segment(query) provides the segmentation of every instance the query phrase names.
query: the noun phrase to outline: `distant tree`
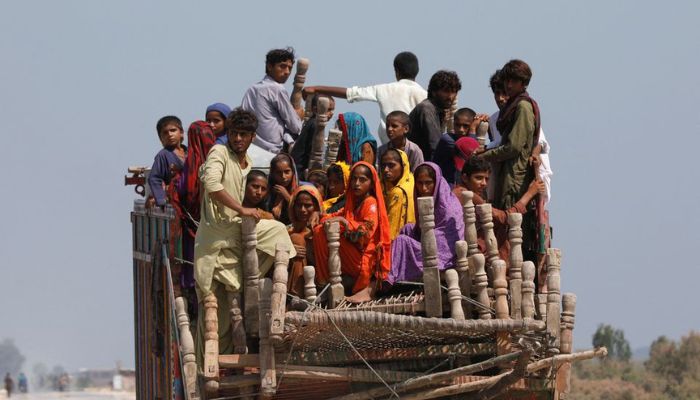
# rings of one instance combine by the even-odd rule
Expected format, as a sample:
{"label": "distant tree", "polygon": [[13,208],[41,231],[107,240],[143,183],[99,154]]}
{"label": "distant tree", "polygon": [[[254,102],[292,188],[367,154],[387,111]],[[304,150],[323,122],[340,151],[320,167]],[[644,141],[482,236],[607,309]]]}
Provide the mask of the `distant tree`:
{"label": "distant tree", "polygon": [[4,339],[0,344],[0,372],[3,376],[9,372],[13,377],[19,372],[26,358],[22,355],[12,339]]}
{"label": "distant tree", "polygon": [[696,399],[700,391],[700,333],[692,332],[687,336],[683,337],[679,344],[663,336],[660,337],[653,342],[650,349],[650,356],[644,365],[647,370],[660,376],[665,384],[663,391],[669,398]]}
{"label": "distant tree", "polygon": [[609,357],[623,361],[627,361],[631,358],[632,352],[629,343],[626,339],[622,330],[613,328],[611,325],[605,324],[600,324],[593,336],[592,343],[594,347],[598,347],[605,346],[608,350]]}

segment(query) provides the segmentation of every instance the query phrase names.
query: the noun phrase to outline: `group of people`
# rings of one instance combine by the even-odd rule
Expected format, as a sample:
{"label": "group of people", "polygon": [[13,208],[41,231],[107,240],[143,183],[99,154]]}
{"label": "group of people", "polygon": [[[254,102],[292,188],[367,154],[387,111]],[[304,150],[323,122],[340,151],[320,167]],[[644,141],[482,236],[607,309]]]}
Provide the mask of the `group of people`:
{"label": "group of people", "polygon": [[[9,372],[5,374],[4,382],[4,386],[7,397],[10,398],[15,389],[15,384]],[[21,371],[18,376],[17,381],[18,391],[21,393],[27,393],[28,389],[28,383],[26,375]]]}
{"label": "group of people", "polygon": [[[170,248],[186,261],[178,264],[177,291],[189,292],[192,305],[213,293],[224,304],[242,290],[242,216],[255,218],[260,275],[268,275],[274,260],[276,243],[287,243],[290,249],[288,292],[303,295],[303,266],[314,265],[317,285],[322,288],[329,280],[326,226],[336,221],[340,228],[339,249],[343,282],[350,302],[360,302],[375,298],[403,282],[421,280],[423,264],[417,198],[429,196],[434,198],[434,218],[439,270],[455,266],[455,242],[464,239],[464,222],[459,197],[462,191],[472,191],[474,204],[491,202],[496,235],[503,260],[508,260],[507,215],[512,212],[523,213],[524,258],[536,262],[549,237],[545,205],[550,197],[549,147],[541,128],[539,106],[526,92],[532,73],[527,63],[511,59],[489,79],[498,111],[490,116],[465,107],[450,113],[462,84],[456,72],[441,70],[431,76],[427,91],[414,81],[419,71],[417,56],[402,51],[394,58],[395,82],[367,87],[306,86],[302,93],[312,101],[311,112],[316,113],[319,98],[328,97],[327,121],[332,121],[336,97],[351,101],[373,101],[379,103],[381,122],[375,138],[363,116],[352,111],[338,115],[335,124],[342,133],[337,160],[324,170],[309,161],[316,126],[315,119],[293,105],[284,84],[292,74],[295,58],[292,48],[271,50],[266,56],[265,77],[246,91],[240,106],[234,109],[220,102],[206,108],[205,120],[192,123],[187,131],[188,147],[183,146],[183,124],[176,116],[161,117],[156,126],[163,148],[156,156],[148,181],[153,196],[147,200],[147,207],[173,205],[181,223],[172,231],[183,239]],[[253,144],[274,154],[267,173],[255,168],[248,149]],[[229,310],[219,306],[219,338],[231,334]],[[488,124],[488,144],[475,136],[481,122]],[[447,132],[446,118],[452,118],[452,130]]]}

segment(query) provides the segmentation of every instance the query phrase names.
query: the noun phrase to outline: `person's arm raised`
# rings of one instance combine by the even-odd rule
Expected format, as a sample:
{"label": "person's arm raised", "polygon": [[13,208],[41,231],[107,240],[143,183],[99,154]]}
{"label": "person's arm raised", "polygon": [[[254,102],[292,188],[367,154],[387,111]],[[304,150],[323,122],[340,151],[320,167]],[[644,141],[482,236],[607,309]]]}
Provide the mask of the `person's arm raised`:
{"label": "person's arm raised", "polygon": [[319,94],[326,95],[339,98],[347,98],[347,88],[342,87],[328,86],[306,86],[302,92],[305,99],[308,95]]}

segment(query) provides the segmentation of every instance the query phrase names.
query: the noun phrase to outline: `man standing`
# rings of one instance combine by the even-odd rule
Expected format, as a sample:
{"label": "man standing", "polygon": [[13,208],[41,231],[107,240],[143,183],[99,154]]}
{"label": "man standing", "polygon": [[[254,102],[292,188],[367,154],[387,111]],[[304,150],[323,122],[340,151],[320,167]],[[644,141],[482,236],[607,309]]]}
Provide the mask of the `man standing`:
{"label": "man standing", "polygon": [[259,125],[255,139],[254,144],[269,152],[276,153],[285,149],[294,141],[301,130],[302,123],[303,109],[294,109],[290,101],[290,96],[284,86],[292,71],[295,56],[292,48],[270,50],[266,56],[266,75],[262,80],[249,88],[246,92],[241,103],[242,109],[255,113]]}
{"label": "man standing", "polygon": [[347,88],[343,87],[321,86],[311,86],[304,88],[304,95],[318,93],[340,98],[346,98],[348,102],[365,101],[377,102],[380,109],[380,124],[378,130],[378,137],[381,143],[387,143],[389,139],[386,133],[386,119],[389,113],[396,111],[402,111],[409,114],[417,104],[426,99],[427,91],[414,81],[419,71],[418,59],[415,54],[405,51],[396,55],[393,62],[396,82],[363,87],[355,86]]}

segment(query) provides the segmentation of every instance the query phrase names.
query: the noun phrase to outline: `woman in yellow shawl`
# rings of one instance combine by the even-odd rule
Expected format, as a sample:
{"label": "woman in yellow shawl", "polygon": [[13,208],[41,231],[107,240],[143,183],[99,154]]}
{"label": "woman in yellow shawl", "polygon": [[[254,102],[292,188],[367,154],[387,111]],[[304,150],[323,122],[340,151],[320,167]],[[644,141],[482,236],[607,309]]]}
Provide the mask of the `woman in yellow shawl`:
{"label": "woman in yellow shawl", "polygon": [[345,189],[350,176],[350,166],[344,162],[340,161],[331,164],[326,172],[328,180],[326,198],[328,199],[323,202],[323,207],[326,213],[331,213],[340,210],[345,205]]}
{"label": "woman in yellow shawl", "polygon": [[408,157],[406,153],[397,149],[389,149],[381,155],[380,162],[381,181],[389,219],[391,240],[398,236],[402,227],[408,223],[415,223],[414,198],[413,194],[414,188],[414,178],[411,172]]}

